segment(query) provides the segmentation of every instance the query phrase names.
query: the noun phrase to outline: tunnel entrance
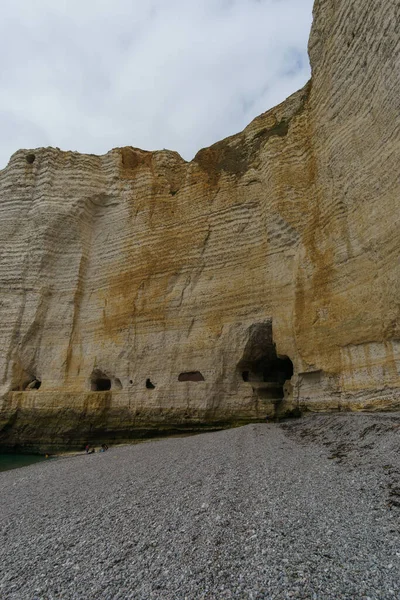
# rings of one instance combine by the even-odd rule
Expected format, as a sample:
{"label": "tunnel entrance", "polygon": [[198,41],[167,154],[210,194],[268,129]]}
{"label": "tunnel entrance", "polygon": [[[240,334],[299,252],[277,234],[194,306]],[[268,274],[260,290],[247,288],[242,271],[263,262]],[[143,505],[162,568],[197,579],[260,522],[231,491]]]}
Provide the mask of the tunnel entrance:
{"label": "tunnel entrance", "polygon": [[249,338],[244,351],[243,356],[237,367],[242,379],[250,384],[258,398],[274,401],[282,400],[284,396],[284,383],[291,378],[293,374],[293,365],[291,360],[286,356],[278,356],[276,350],[272,335],[272,321],[268,321],[263,323],[254,325],[250,328]]}

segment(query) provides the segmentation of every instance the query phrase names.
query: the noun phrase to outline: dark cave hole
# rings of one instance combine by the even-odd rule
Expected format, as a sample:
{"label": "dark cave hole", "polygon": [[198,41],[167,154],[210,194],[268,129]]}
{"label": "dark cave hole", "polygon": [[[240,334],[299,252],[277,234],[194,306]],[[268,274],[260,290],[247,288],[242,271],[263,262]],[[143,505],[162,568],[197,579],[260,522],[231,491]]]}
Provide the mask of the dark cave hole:
{"label": "dark cave hole", "polygon": [[251,385],[256,395],[262,399],[268,399],[274,401],[284,399],[284,385],[286,381],[290,380],[293,374],[293,365],[291,360],[286,356],[278,356],[276,350],[272,334],[272,321],[265,322],[252,326],[249,332],[249,338],[244,351],[243,356],[238,365],[237,370],[240,374],[243,380]]}
{"label": "dark cave hole", "polygon": [[204,378],[200,371],[192,371],[190,372],[186,372],[180,373],[178,377],[178,381],[185,382],[189,381],[194,382],[204,381]]}
{"label": "dark cave hole", "polygon": [[254,390],[260,398],[269,399],[283,399],[284,395],[284,383],[291,378],[293,374],[293,365],[291,361],[288,357],[281,357],[264,355],[253,361],[247,361],[246,365],[249,369],[241,372],[243,380],[251,384]]}
{"label": "dark cave hole", "polygon": [[33,154],[27,154],[26,156],[26,160],[28,164],[32,164],[35,160],[35,155]]}
{"label": "dark cave hole", "polygon": [[155,385],[153,384],[149,378],[147,378],[146,381],[146,388],[149,389],[155,389]]}
{"label": "dark cave hole", "polygon": [[293,374],[293,365],[291,361],[288,357],[275,357],[277,358],[264,357],[255,367],[255,374],[260,377],[262,372],[262,382],[276,382],[283,386],[286,380],[290,379]]}
{"label": "dark cave hole", "polygon": [[32,380],[25,386],[25,390],[38,390],[41,386],[41,381],[38,379],[36,378]]}
{"label": "dark cave hole", "polygon": [[111,379],[104,374],[100,371],[97,370],[92,373],[91,379],[91,391],[107,391],[111,389]]}
{"label": "dark cave hole", "polygon": [[107,378],[99,378],[92,381],[92,391],[107,391],[111,389],[111,380]]}

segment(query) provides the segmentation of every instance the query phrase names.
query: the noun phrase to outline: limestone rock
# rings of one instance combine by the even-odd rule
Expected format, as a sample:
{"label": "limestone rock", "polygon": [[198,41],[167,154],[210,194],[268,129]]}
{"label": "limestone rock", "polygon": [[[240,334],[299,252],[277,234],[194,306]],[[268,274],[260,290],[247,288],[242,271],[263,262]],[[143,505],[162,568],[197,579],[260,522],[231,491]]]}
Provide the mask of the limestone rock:
{"label": "limestone rock", "polygon": [[49,148],[16,152],[0,175],[1,244],[0,281],[0,379],[2,444],[47,447],[80,443],[97,437],[123,439],[154,429],[215,427],[295,410],[400,409],[399,157],[400,149],[400,4],[367,0],[316,0],[309,47],[312,81],[282,104],[256,118],[244,131],[199,152],[189,164],[172,151],[147,152],[134,148],[117,148],[102,156],[86,155]]}

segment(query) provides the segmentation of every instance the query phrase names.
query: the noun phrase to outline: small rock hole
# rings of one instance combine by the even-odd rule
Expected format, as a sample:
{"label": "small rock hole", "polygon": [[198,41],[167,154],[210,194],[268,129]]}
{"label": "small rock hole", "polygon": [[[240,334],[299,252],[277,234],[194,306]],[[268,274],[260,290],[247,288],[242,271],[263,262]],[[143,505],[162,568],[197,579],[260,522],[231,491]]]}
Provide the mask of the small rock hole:
{"label": "small rock hole", "polygon": [[35,155],[33,154],[27,154],[26,156],[26,160],[28,164],[32,164],[35,160]]}
{"label": "small rock hole", "polygon": [[107,391],[111,389],[111,379],[101,371],[96,369],[92,374],[90,384],[91,391]]}
{"label": "small rock hole", "polygon": [[195,382],[204,381],[204,378],[200,371],[195,371],[193,372],[186,372],[180,373],[178,377],[178,381],[186,382],[189,381]]}
{"label": "small rock hole", "polygon": [[99,378],[92,382],[92,391],[107,391],[111,389],[111,380],[107,378],[101,379],[103,378]]}
{"label": "small rock hole", "polygon": [[147,378],[146,381],[146,388],[149,389],[155,389],[155,385],[153,384],[149,378]]}
{"label": "small rock hole", "polygon": [[41,386],[41,382],[39,379],[35,378],[26,385],[25,390],[38,390]]}

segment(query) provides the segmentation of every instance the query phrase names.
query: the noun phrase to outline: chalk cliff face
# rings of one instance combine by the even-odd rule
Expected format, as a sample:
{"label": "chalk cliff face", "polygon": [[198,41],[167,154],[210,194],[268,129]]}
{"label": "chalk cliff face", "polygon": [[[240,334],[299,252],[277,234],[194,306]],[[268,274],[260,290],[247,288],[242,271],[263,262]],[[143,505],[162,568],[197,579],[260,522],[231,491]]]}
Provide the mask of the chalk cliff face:
{"label": "chalk cliff face", "polygon": [[366,0],[316,0],[309,47],[312,81],[282,104],[255,119],[244,131],[199,152],[189,164],[172,151],[146,152],[132,147],[115,149],[103,156],[83,155],[51,148],[17,151],[0,175],[1,244],[0,281],[0,377],[2,444],[46,447],[76,444],[96,437],[125,439],[153,428],[217,426],[295,410],[400,409],[399,157],[400,151],[400,5],[389,0],[379,3]]}

